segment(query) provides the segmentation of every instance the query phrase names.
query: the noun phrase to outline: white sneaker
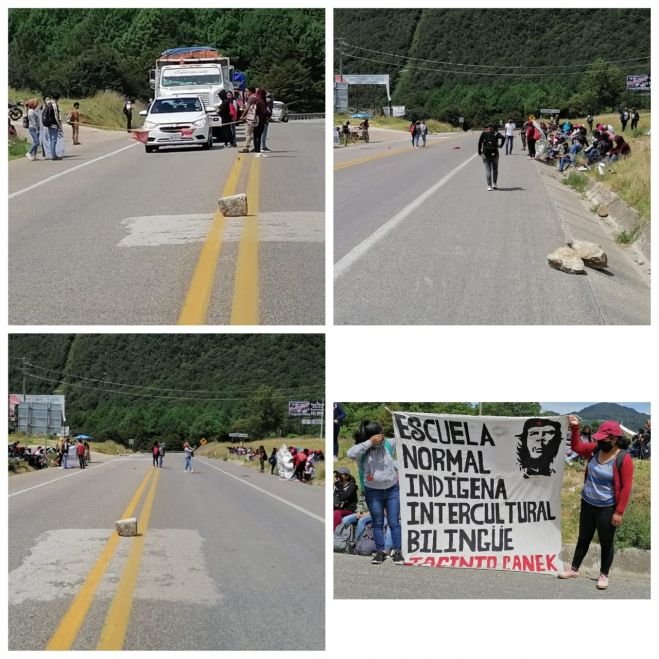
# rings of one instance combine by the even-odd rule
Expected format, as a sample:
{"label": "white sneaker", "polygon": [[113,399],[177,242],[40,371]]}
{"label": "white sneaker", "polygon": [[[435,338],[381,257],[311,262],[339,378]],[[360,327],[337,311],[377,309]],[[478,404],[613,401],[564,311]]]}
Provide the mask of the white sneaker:
{"label": "white sneaker", "polygon": [[492,186],[488,186],[488,191],[492,191]]}
{"label": "white sneaker", "polygon": [[492,184],[494,185],[492,186],[495,191],[497,189],[497,185],[496,184]]}

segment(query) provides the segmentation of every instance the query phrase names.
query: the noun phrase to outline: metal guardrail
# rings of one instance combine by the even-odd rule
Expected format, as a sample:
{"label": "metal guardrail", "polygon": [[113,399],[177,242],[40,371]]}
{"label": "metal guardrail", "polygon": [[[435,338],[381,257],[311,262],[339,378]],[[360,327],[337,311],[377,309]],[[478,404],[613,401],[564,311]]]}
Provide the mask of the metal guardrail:
{"label": "metal guardrail", "polygon": [[318,112],[316,113],[289,113],[287,116],[289,120],[294,120],[315,119],[321,119],[325,118],[325,112]]}

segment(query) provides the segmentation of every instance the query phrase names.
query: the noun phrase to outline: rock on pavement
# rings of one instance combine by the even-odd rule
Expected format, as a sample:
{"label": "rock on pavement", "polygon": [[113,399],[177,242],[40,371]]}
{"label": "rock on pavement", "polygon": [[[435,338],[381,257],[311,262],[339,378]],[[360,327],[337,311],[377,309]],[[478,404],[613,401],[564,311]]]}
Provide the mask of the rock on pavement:
{"label": "rock on pavement", "polygon": [[244,193],[223,197],[218,200],[218,207],[220,212],[226,217],[242,217],[246,216],[248,212],[247,197]]}
{"label": "rock on pavement", "polygon": [[575,240],[568,243],[568,246],[572,248],[578,257],[582,259],[587,266],[595,268],[606,268],[608,262],[607,255],[604,251],[601,246],[591,242],[579,240]]}
{"label": "rock on pavement", "polygon": [[119,536],[137,536],[137,518],[127,518],[125,519],[115,521],[115,528]]}
{"label": "rock on pavement", "polygon": [[548,262],[552,267],[571,274],[585,274],[584,262],[572,248],[567,246],[562,246],[547,256]]}

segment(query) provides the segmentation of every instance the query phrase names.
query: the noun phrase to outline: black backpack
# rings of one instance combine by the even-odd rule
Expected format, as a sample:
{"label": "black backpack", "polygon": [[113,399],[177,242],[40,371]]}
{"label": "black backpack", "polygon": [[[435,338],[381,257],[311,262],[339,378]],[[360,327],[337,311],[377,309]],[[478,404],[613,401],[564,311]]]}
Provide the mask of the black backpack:
{"label": "black backpack", "polygon": [[50,102],[44,106],[41,117],[42,121],[42,125],[45,127],[50,127],[56,124],[55,111]]}
{"label": "black backpack", "polygon": [[498,152],[498,138],[496,132],[484,132],[484,138],[482,147],[482,151],[483,155],[487,158],[493,158],[497,156]]}

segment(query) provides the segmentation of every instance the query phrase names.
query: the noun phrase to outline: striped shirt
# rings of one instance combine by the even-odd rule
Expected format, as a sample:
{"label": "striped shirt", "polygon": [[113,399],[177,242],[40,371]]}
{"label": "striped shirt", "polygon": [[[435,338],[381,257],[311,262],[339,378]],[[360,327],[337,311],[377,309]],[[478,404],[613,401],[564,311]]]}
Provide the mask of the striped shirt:
{"label": "striped shirt", "polygon": [[614,479],[613,469],[615,468],[615,458],[603,464],[599,463],[596,457],[589,461],[587,468],[587,475],[585,484],[582,493],[582,498],[588,503],[597,507],[606,507],[615,505]]}

